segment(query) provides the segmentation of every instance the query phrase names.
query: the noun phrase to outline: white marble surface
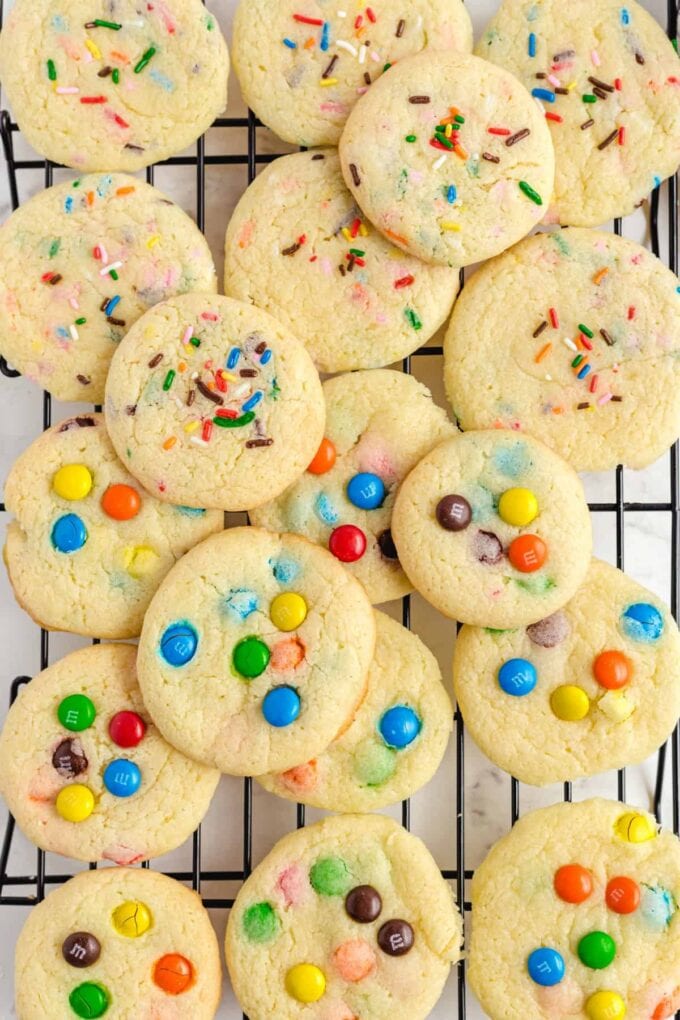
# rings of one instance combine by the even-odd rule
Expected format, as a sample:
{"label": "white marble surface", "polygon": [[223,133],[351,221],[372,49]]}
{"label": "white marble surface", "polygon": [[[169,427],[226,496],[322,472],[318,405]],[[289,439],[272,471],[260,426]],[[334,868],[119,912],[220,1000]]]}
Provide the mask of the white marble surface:
{"label": "white marble surface", "polygon": [[[474,868],[491,845],[510,825],[510,778],[493,767],[467,737],[465,744],[465,868]],[[455,749],[452,741],[445,761],[431,784],[412,800],[412,829],[424,838],[442,868],[456,868]],[[626,514],[624,553],[626,571],[666,600],[670,600],[670,513]],[[11,681],[17,674],[32,674],[39,669],[40,631],[15,604],[3,569],[0,573],[0,713],[4,714]],[[206,870],[242,868],[242,782],[224,777],[203,829],[202,864]],[[14,458],[40,431],[42,416],[42,396],[26,380],[0,378],[0,475],[3,479]],[[207,235],[221,272],[223,233],[235,203],[246,184],[246,166],[210,166],[206,171]],[[253,796],[253,861],[259,861],[276,839],[295,824],[295,807],[254,787]],[[14,1016],[12,983],[13,943],[29,908],[3,907],[0,916],[0,1018]],[[417,598],[413,599],[412,626],[439,656],[445,678],[449,677],[455,628]],[[645,472],[624,474],[624,496],[629,501],[669,501],[669,457],[665,456]],[[156,182],[191,213],[195,212],[195,183],[191,169],[166,167],[156,173]],[[646,808],[651,804],[655,771],[655,759],[628,771],[628,799]],[[594,520],[596,554],[613,563],[617,562],[614,515],[596,514]],[[211,130],[207,143],[208,152],[246,152],[245,129]],[[10,874],[34,873],[36,853],[19,833],[15,834],[10,862]],[[416,359],[414,371],[432,388],[437,400],[445,406],[439,358]],[[574,784],[574,799],[597,794],[616,797],[616,774],[609,774]],[[615,499],[614,473],[585,477],[588,499],[601,502]],[[538,790],[522,786],[520,800],[521,812],[561,798],[561,786]],[[457,1017],[455,971],[433,1016],[437,1020]],[[191,863],[191,844],[152,865],[167,870],[189,870]],[[496,6],[496,0],[468,0],[477,35]],[[641,210],[624,225],[624,234],[648,244],[646,210]],[[228,39],[235,0],[209,0],[208,6],[216,14]],[[24,200],[44,185],[41,171],[20,171],[20,198]],[[83,643],[81,639],[58,634],[50,638],[50,661]],[[236,1020],[240,1015],[226,977],[219,1020]],[[258,132],[258,152],[283,152],[286,148],[263,129]],[[48,854],[47,874],[71,873],[79,868],[71,862]],[[206,897],[233,896],[234,883],[205,883],[202,891]],[[236,82],[232,79],[228,113],[234,117],[245,112]],[[5,169],[0,171],[0,217],[5,218],[10,210]],[[646,0],[646,6],[663,22],[666,13],[664,0]],[[210,911],[221,939],[226,921],[226,910]],[[484,1016],[469,994],[467,1017],[476,1020]],[[670,822],[670,769],[663,811]],[[54,405],[53,420],[58,420],[73,409]],[[28,152],[17,137],[17,154]],[[664,196],[662,224],[668,222]],[[21,888],[15,891],[23,895],[34,890]],[[307,816],[312,821],[319,813],[310,811]],[[390,609],[399,614],[399,604]]]}

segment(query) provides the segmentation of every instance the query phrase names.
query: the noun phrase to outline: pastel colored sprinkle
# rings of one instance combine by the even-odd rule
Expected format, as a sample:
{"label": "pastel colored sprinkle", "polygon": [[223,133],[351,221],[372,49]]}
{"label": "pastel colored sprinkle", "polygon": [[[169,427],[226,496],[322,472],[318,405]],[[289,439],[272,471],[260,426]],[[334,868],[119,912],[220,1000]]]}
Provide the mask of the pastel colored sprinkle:
{"label": "pastel colored sprinkle", "polygon": [[543,202],[541,197],[527,182],[522,180],[523,181],[519,181],[519,187],[523,194],[538,206],[542,206]]}
{"label": "pastel colored sprinkle", "polygon": [[329,46],[330,23],[326,21],[323,24],[320,43],[320,49],[324,52],[328,50]]}
{"label": "pastel colored sprinkle", "polygon": [[448,203],[452,204],[456,201],[457,195],[457,190],[455,185],[452,184],[448,186],[446,195]]}
{"label": "pastel colored sprinkle", "polygon": [[442,154],[433,164],[433,169],[436,170],[440,169],[446,161],[446,156]]}
{"label": "pastel colored sprinkle", "polygon": [[284,38],[282,41],[285,46],[291,49],[296,49],[297,47],[297,43],[296,43],[292,40],[288,38]]}
{"label": "pastel colored sprinkle", "polygon": [[601,62],[597,50],[591,50],[591,60],[594,66],[600,66]]}
{"label": "pastel colored sprinkle", "polygon": [[607,274],[608,274],[609,270],[607,267],[603,267],[597,271],[593,277],[593,283],[598,286]]}
{"label": "pastel colored sprinkle", "polygon": [[99,276],[104,276],[108,274],[112,274],[119,268],[123,265],[122,261],[118,261],[109,264],[99,271]]}
{"label": "pastel colored sprinkle", "polygon": [[59,252],[61,241],[60,243],[60,239],[55,239],[50,246],[49,253],[49,257],[52,258]]}
{"label": "pastel colored sprinkle", "polygon": [[57,81],[57,76],[56,65],[52,59],[47,59],[47,69],[48,77],[50,81]]}
{"label": "pastel colored sprinkle", "polygon": [[99,48],[94,41],[90,39],[85,39],[85,45],[88,50],[95,59],[100,60],[102,59],[102,54]]}
{"label": "pastel colored sprinkle", "polygon": [[588,327],[581,323],[579,323],[577,328],[578,328],[580,332],[590,339],[592,339],[594,335],[593,331]]}
{"label": "pastel colored sprinkle", "polygon": [[176,374],[174,370],[170,369],[167,373],[165,379],[163,383],[163,390],[168,391],[172,385],[174,379]]}
{"label": "pastel colored sprinkle", "polygon": [[144,53],[134,68],[134,73],[138,74],[145,68],[156,53],[156,47],[149,47]]}
{"label": "pastel colored sprinkle", "polygon": [[548,341],[534,357],[534,362],[539,363],[545,358],[552,348],[552,343]]}
{"label": "pastel colored sprinkle", "polygon": [[555,93],[549,90],[542,88],[534,88],[531,93],[533,97],[537,98],[537,99],[552,103],[555,102]]}
{"label": "pastel colored sprinkle", "polygon": [[293,19],[299,23],[321,27],[323,23],[322,19],[314,18],[299,14],[293,14]]}
{"label": "pastel colored sprinkle", "polygon": [[79,339],[79,335],[75,325],[71,325],[69,328],[70,333],[72,338],[77,341]]}
{"label": "pastel colored sprinkle", "polygon": [[564,344],[570,349],[574,351],[578,350],[577,346],[572,339],[568,337],[564,337],[563,340]]}
{"label": "pastel colored sprinkle", "polygon": [[57,93],[63,95],[74,95],[79,93],[79,88],[74,86],[59,86],[55,89]]}
{"label": "pastel colored sprinkle", "polygon": [[422,327],[422,323],[419,317],[415,311],[410,308],[405,308],[405,315],[407,320],[411,326],[415,331],[419,331]]}
{"label": "pastel colored sprinkle", "polygon": [[531,58],[535,57],[536,53],[536,36],[533,32],[529,34],[528,41],[528,54]]}
{"label": "pastel colored sprinkle", "polygon": [[215,313],[206,311],[201,313],[201,318],[205,320],[215,322],[219,321],[219,316]]}
{"label": "pastel colored sprinkle", "polygon": [[460,224],[450,221],[442,221],[440,224],[441,229],[446,231],[455,232],[459,232],[461,229]]}
{"label": "pastel colored sprinkle", "polygon": [[356,57],[358,52],[356,48],[350,43],[344,40],[338,40],[335,44],[337,48],[349,52],[352,56]]}
{"label": "pastel colored sprinkle", "polygon": [[175,445],[177,441],[176,437],[172,436],[166,439],[163,443],[162,446],[164,450],[170,450]]}
{"label": "pastel colored sprinkle", "polygon": [[598,406],[602,406],[607,403],[611,400],[613,395],[611,392],[607,392],[598,398],[597,402]]}

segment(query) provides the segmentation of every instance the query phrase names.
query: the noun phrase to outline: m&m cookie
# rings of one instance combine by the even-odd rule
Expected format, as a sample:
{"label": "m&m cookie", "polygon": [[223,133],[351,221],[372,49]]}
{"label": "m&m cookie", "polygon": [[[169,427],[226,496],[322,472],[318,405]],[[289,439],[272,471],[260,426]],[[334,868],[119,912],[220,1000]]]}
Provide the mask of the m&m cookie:
{"label": "m&m cookie", "polygon": [[348,374],[325,381],[323,388],[327,414],[324,439],[305,473],[276,500],[251,513],[254,523],[272,530],[297,532],[326,547],[361,581],[374,604],[405,596],[413,588],[401,566],[391,533],[391,516],[398,487],[413,466],[438,443],[456,434],[444,411],[433,403],[429,390],[415,379],[400,372],[385,369]]}
{"label": "m&m cookie", "polygon": [[189,547],[224,526],[221,513],[167,505],[143,489],[118,459],[107,434],[102,414],[87,413],[64,421],[45,432],[28,447],[11,468],[5,486],[5,507],[16,518],[8,523],[4,559],[17,600],[42,627],[113,639],[138,636],[143,616],[154,591],[171,566]]}
{"label": "m&m cookie", "polygon": [[643,761],[667,739],[680,713],[680,634],[668,609],[651,593],[612,566],[594,559],[584,581],[570,601],[560,610],[523,629],[503,631],[464,626],[457,639],[454,662],[454,683],[457,701],[471,735],[492,760],[521,781],[538,785],[569,780]]}
{"label": "m&m cookie", "polygon": [[136,648],[123,644],[102,644],[75,651],[37,676],[22,690],[10,710],[0,736],[0,790],[21,830],[40,848],[85,861],[111,860],[118,864],[130,864],[168,852],[183,843],[206,814],[220,773],[188,759],[165,742],[145,710],[136,677]]}
{"label": "m&m cookie", "polygon": [[18,939],[15,960],[16,1009],[19,1020],[66,1020],[114,1017],[120,1020],[213,1020],[221,995],[221,964],[217,938],[199,896],[175,880],[152,870],[120,868],[81,872],[52,891],[32,909]]}
{"label": "m&m cookie", "polygon": [[562,803],[531,812],[519,820],[509,834],[496,843],[473,877],[471,896],[474,921],[469,949],[469,981],[486,1014],[493,1020],[553,1020],[570,1017],[600,1020],[667,1020],[680,1006],[680,840],[669,831],[660,831],[652,816],[621,803],[595,798],[578,803]]}
{"label": "m&m cookie", "polygon": [[536,622],[556,611],[573,596],[588,570],[592,544],[591,525],[582,485],[572,468],[536,439],[504,430],[467,432],[439,445],[413,469],[399,488],[392,517],[392,533],[402,566],[418,591],[446,616],[478,626],[497,628],[517,627]]}
{"label": "m&m cookie", "polygon": [[320,1020],[362,1017],[383,1020],[398,1015],[409,1020],[424,1020],[437,1002],[452,965],[459,959],[463,927],[450,888],[423,843],[386,816],[358,815],[334,816],[283,837],[246,881],[231,909],[226,937],[226,957],[232,984],[240,1004],[251,1020]]}
{"label": "m&m cookie", "polygon": [[375,620],[363,588],[330,553],[295,535],[279,535],[253,527],[231,529],[200,544],[178,563],[158,592],[146,615],[139,646],[138,673],[144,702],[164,737],[188,756],[232,774],[255,775],[288,769],[319,755],[352,718],[365,693],[375,642]]}
{"label": "m&m cookie", "polygon": [[204,294],[185,294],[158,304],[136,322],[116,351],[106,383],[106,423],[115,449],[133,475],[160,500],[232,511],[248,510],[277,496],[305,470],[322,440],[325,412],[320,380],[308,353],[295,337],[263,311],[232,299]]}
{"label": "m&m cookie", "polygon": [[256,777],[265,788],[288,799],[335,811],[371,811],[406,798],[430,780],[442,760],[453,724],[452,705],[442,684],[439,668],[433,655],[417,636],[383,613],[376,611],[376,647],[368,678],[368,690],[350,725],[317,757],[282,773]]}

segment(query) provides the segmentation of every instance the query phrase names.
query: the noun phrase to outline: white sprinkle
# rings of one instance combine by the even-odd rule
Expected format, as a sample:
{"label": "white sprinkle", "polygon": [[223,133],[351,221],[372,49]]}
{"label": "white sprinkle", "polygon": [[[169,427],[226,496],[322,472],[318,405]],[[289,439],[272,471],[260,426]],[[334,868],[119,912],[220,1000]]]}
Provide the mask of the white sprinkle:
{"label": "white sprinkle", "polygon": [[79,340],[79,335],[75,325],[71,325],[69,328],[70,333],[73,340]]}
{"label": "white sprinkle", "polygon": [[366,55],[368,51],[368,47],[364,44],[359,51],[359,63],[362,64],[365,62]]}
{"label": "white sprinkle", "polygon": [[187,325],[184,333],[182,339],[182,343],[186,345],[191,339],[193,335],[193,325]]}
{"label": "white sprinkle", "polygon": [[346,11],[342,10],[338,10],[336,13],[339,18],[344,18],[348,15],[346,15]]}
{"label": "white sprinkle", "polygon": [[572,339],[568,337],[564,337],[563,340],[564,344],[570,349],[574,351],[578,350],[577,346]]}
{"label": "white sprinkle", "polygon": [[104,263],[108,263],[108,255],[106,249],[102,243],[98,245],[100,252],[100,260]]}
{"label": "white sprinkle", "polygon": [[175,402],[177,406],[180,410],[184,409],[185,405],[182,400],[175,396]]}
{"label": "white sprinkle", "polygon": [[196,370],[195,372],[191,373],[190,378],[193,380],[195,380],[199,378],[199,374]]}
{"label": "white sprinkle", "polygon": [[345,50],[355,57],[357,56],[357,49],[353,45],[348,42],[344,40],[337,40],[335,45],[339,49]]}
{"label": "white sprinkle", "polygon": [[238,398],[250,391],[250,384],[245,383],[235,388],[232,395],[232,399]]}
{"label": "white sprinkle", "polygon": [[138,27],[145,27],[145,22],[141,18],[137,20],[127,21],[123,23],[127,26]]}
{"label": "white sprinkle", "polygon": [[445,163],[446,159],[446,155],[442,154],[433,164],[433,170],[437,170]]}
{"label": "white sprinkle", "polygon": [[55,91],[59,94],[65,95],[78,94],[80,91],[79,87],[72,86],[58,86]]}
{"label": "white sprinkle", "polygon": [[122,267],[123,263],[122,261],[118,261],[105,266],[99,273],[100,276],[104,276],[108,274],[112,271]]}
{"label": "white sprinkle", "polygon": [[196,445],[205,446],[209,444],[200,437],[191,437],[190,442]]}
{"label": "white sprinkle", "polygon": [[76,310],[78,310],[80,306],[76,298],[75,297],[71,297],[70,299],[69,297],[69,303],[72,308]]}
{"label": "white sprinkle", "polygon": [[611,392],[607,392],[600,397],[597,401],[598,406],[601,406],[607,403],[611,400],[613,395]]}
{"label": "white sprinkle", "polygon": [[416,27],[418,30],[422,27],[423,23],[423,19],[422,15],[419,15],[417,19]]}
{"label": "white sprinkle", "polygon": [[546,373],[544,377],[546,381],[552,381],[552,376],[548,373]]}
{"label": "white sprinkle", "polygon": [[382,61],[380,56],[376,51],[372,51],[371,54],[371,58],[374,62],[378,62]]}
{"label": "white sprinkle", "polygon": [[597,50],[591,50],[591,57],[592,63],[596,66],[600,66],[601,62]]}

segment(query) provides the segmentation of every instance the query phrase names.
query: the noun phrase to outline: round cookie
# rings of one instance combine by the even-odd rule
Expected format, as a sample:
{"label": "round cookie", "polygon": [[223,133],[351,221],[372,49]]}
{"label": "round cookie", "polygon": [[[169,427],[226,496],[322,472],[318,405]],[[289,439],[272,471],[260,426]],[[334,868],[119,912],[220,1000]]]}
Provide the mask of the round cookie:
{"label": "round cookie", "polygon": [[563,609],[523,630],[493,631],[465,626],[458,636],[454,661],[455,696],[470,734],[492,760],[521,781],[537,785],[569,780],[642,762],[666,740],[680,714],[680,634],[667,608],[653,595],[617,569],[594,559],[583,584]]}
{"label": "round cookie", "polygon": [[524,87],[509,73],[475,57],[448,52],[421,55],[402,61],[361,99],[349,117],[340,142],[340,157],[345,180],[360,207],[376,227],[399,247],[426,262],[461,267],[494,256],[530,232],[546,211],[553,185],[554,157],[549,131],[539,109]]}
{"label": "round cookie", "polygon": [[283,773],[256,777],[265,788],[287,799],[334,811],[373,811],[411,796],[432,778],[444,755],[453,723],[453,709],[443,686],[437,661],[420,639],[394,620],[380,612],[375,612],[376,630],[376,647],[368,678],[368,691],[349,727],[316,758]]}
{"label": "round cookie", "polygon": [[654,817],[624,804],[599,798],[576,803],[562,803],[531,812],[519,820],[509,834],[497,842],[474,875],[471,894],[474,921],[470,946],[468,972],[470,983],[490,1020],[555,1020],[556,1016],[596,1020],[666,1020],[680,1005],[680,841],[669,831],[658,831]]}
{"label": "round cookie", "polygon": [[446,616],[478,626],[496,628],[517,627],[536,622],[561,608],[574,594],[585,577],[590,561],[592,542],[591,524],[582,485],[573,469],[539,441],[502,430],[468,432],[439,445],[412,470],[398,491],[392,519],[392,532],[401,563],[417,590]]}
{"label": "round cookie", "polygon": [[0,37],[0,76],[22,133],[41,156],[82,171],[134,171],[175,154],[193,143],[227,106],[228,51],[215,18],[205,10],[200,0],[169,0],[141,4],[133,0],[93,4],[91,0],[15,0]]}
{"label": "round cookie", "polygon": [[230,912],[226,938],[226,962],[237,998],[251,1020],[299,1020],[349,1020],[358,1016],[379,1020],[397,1016],[420,1020],[428,1016],[441,993],[452,963],[459,960],[463,926],[449,887],[423,842],[386,816],[354,814],[329,818],[283,837],[245,882]]}
{"label": "round cookie", "polygon": [[680,432],[680,331],[678,278],[653,255],[635,243],[612,234],[575,228],[532,236],[474,273],[456,304],[444,344],[446,389],[462,429],[504,427],[536,434],[579,470],[608,470],[620,463],[638,469],[650,464],[672,444]]}
{"label": "round cookie", "polygon": [[459,287],[458,272],[447,268],[428,266],[398,250],[366,222],[344,183],[336,150],[292,154],[276,160],[260,173],[242,197],[228,226],[225,250],[225,294],[255,304],[274,315],[302,339],[320,372],[336,372],[392,364],[424,344],[447,318]]}
{"label": "round cookie", "polygon": [[106,422],[114,447],[131,472],[161,500],[233,511],[248,510],[279,495],[308,465],[322,439],[325,414],[321,384],[310,357],[299,342],[264,311],[231,299],[203,294],[177,296],[150,309],[130,330],[114,355],[106,386]]}
{"label": "round cookie", "polygon": [[60,400],[102,403],[109,362],[123,335],[147,308],[177,293],[194,290],[215,292],[217,287],[214,265],[206,240],[183,210],[150,185],[123,174],[89,175],[40,192],[14,212],[0,229],[0,347],[8,362]]}
{"label": "round cookie", "polygon": [[66,420],[46,431],[23,452],[11,468],[5,486],[5,505],[16,518],[8,523],[3,555],[15,596],[24,609],[44,628],[112,639],[138,636],[144,613],[162,578],[188,548],[224,526],[221,513],[164,504],[140,488],[117,458],[100,414],[88,414]]}
{"label": "round cookie", "polygon": [[136,677],[134,645],[95,645],[75,651],[34,678],[11,707],[0,737],[0,790],[20,829],[42,849],[85,861],[109,860],[126,865],[161,855],[180,846],[202,821],[218,782],[219,773],[184,757],[163,740],[144,708]]}
{"label": "round cookie", "polygon": [[119,1020],[181,1020],[213,1020],[221,995],[221,963],[216,935],[199,896],[175,880],[155,871],[140,869],[106,868],[82,872],[56,888],[32,909],[18,939],[15,960],[16,1009],[19,1020],[70,1020],[74,1017],[93,1018],[109,1015]]}
{"label": "round cookie", "polygon": [[165,738],[189,756],[231,774],[248,775],[284,770],[320,754],[352,716],[363,697],[375,642],[375,623],[365,591],[328,552],[297,536],[273,534],[256,528],[234,528],[212,537],[184,556],[160,588],[147,613],[139,645],[138,671],[144,702]]}
{"label": "round cookie", "polygon": [[331,145],[338,143],[345,120],[359,96],[394,63],[423,50],[450,49],[472,51],[472,25],[462,0],[375,0],[370,6],[356,5],[356,10],[330,9],[325,0],[310,0],[301,8],[297,0],[241,0],[234,21],[233,54],[234,65],[246,102],[269,128],[285,140],[300,146]]}
{"label": "round cookie", "polygon": [[548,220],[578,226],[597,226],[611,219],[627,215],[664,179],[675,173],[680,163],[680,64],[669,39],[651,15],[633,0],[624,4],[616,0],[539,0],[504,0],[476,47],[478,55],[514,73],[545,109],[555,149],[555,187]]}
{"label": "round cookie", "polygon": [[390,531],[392,509],[398,485],[421,458],[440,442],[454,435],[454,429],[425,386],[405,373],[382,369],[340,376],[325,382],[323,388],[327,411],[325,439],[306,473],[275,501],[250,513],[252,522],[269,530],[299,532],[311,540],[328,547],[362,583],[372,602],[379,603],[401,597],[413,589],[400,565]]}

